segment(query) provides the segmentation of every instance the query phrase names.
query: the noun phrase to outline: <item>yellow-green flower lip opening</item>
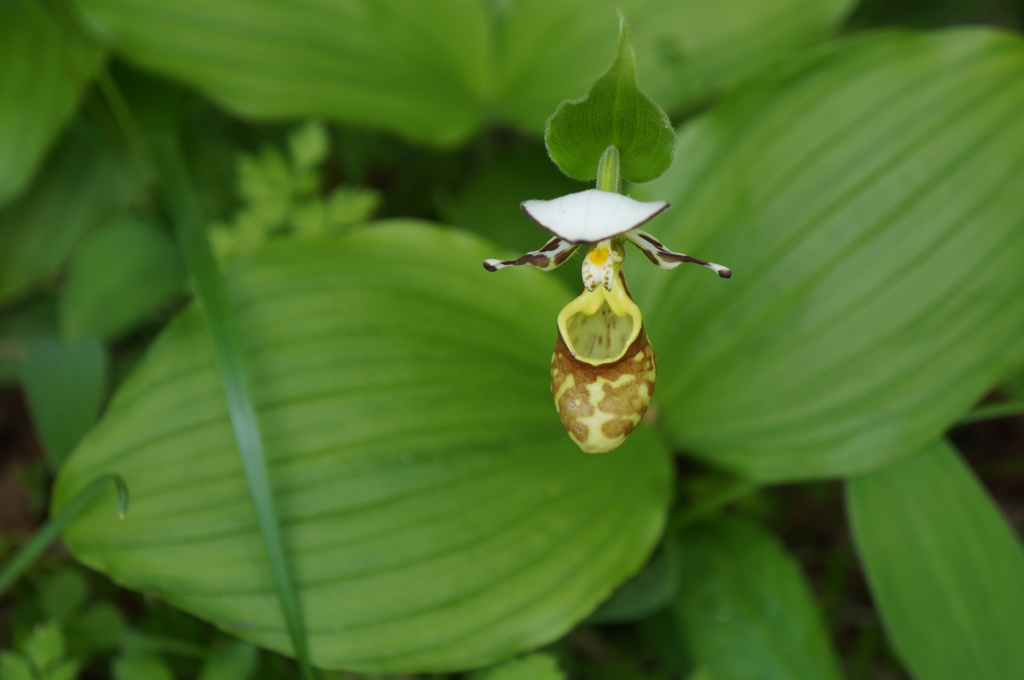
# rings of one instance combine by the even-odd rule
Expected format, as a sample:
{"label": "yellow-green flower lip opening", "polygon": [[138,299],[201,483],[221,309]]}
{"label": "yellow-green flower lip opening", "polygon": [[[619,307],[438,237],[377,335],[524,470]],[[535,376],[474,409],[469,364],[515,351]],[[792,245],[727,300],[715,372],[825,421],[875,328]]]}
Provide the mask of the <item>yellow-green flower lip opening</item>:
{"label": "yellow-green flower lip opening", "polygon": [[614,251],[604,250],[599,246],[588,254],[588,262],[598,269],[607,264],[613,274],[606,279],[595,274],[595,285],[582,293],[562,309],[557,320],[558,335],[551,365],[551,390],[559,417],[570,438],[586,453],[603,453],[617,449],[643,417],[654,391],[656,376],[656,364],[653,350],[644,331],[641,312],[629,295],[624,276],[613,257]]}
{"label": "yellow-green flower lip opening", "polygon": [[615,272],[619,281],[610,290],[601,285],[592,290],[585,290],[575,299],[563,307],[557,319],[558,332],[573,356],[579,360],[594,366],[613,363],[620,360],[643,331],[642,312],[629,296],[622,271]]}

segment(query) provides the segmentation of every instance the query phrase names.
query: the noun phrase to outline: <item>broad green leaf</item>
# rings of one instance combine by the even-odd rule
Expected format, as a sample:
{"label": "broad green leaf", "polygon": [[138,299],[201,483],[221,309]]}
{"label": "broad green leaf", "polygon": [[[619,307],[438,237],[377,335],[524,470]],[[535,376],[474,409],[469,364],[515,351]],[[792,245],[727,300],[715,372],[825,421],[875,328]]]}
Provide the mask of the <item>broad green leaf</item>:
{"label": "broad green leaf", "polygon": [[0,209],[0,304],[25,293],[42,279],[53,275],[87,231],[118,212],[132,201],[141,185],[141,179],[130,174],[110,147],[104,134],[91,124],[76,120],[70,127],[47,161],[32,187],[15,201]]}
{"label": "broad green leaf", "polygon": [[660,105],[672,112],[697,105],[749,76],[828,36],[856,2],[852,0],[734,0],[710,2],[703,0],[516,0],[498,4],[496,79],[500,84],[497,106],[503,118],[526,130],[539,130],[561,100],[584,91],[606,68],[616,43],[616,10],[623,11],[633,32],[641,87]]}
{"label": "broad green leaf", "polygon": [[154,313],[155,309],[184,289],[185,273],[177,249],[167,236],[151,224],[132,218],[123,217],[110,222],[88,235],[74,252],[69,262],[68,273],[60,298],[60,322],[63,335],[70,338],[89,336],[115,338],[132,329]]}
{"label": "broad green leaf", "polygon": [[607,148],[613,146],[618,150],[621,178],[631,182],[647,182],[661,175],[671,164],[676,142],[675,135],[666,113],[637,86],[635,60],[628,27],[624,19],[620,23],[619,41],[612,65],[589,89],[585,97],[561,103],[547,122],[544,140],[550,157],[566,175],[581,182],[597,178],[599,162]]}
{"label": "broad green leaf", "polygon": [[855,541],[889,639],[916,680],[1003,680],[1020,676],[1024,665],[1024,647],[1020,643],[1024,628],[1024,554],[1020,542],[976,479],[949,445],[941,441],[913,456],[847,481],[848,507]]}
{"label": "broad green leaf", "polygon": [[617,4],[627,17],[634,35],[641,81],[644,90],[662,106],[671,111],[694,107],[759,72],[767,72],[804,48],[825,41],[857,3],[853,0],[722,0],[711,2],[700,0],[618,0]]}
{"label": "broad green leaf", "polygon": [[[643,563],[659,538],[670,491],[666,453],[649,430],[641,430],[615,455],[583,456],[561,428],[550,399],[548,372],[556,313],[572,294],[539,271],[493,276],[479,266],[492,247],[454,231],[405,223],[373,225],[336,239],[305,239],[271,245],[236,265],[228,280],[246,351],[287,546],[291,546],[314,663],[327,668],[432,671],[481,667],[556,638],[585,616]],[[65,532],[66,543],[80,560],[128,586],[152,593],[253,643],[288,652],[287,642],[230,429],[208,336],[195,307],[172,322],[116,396],[110,410],[61,471],[55,491],[55,508],[102,469],[121,472],[133,494],[133,508],[123,522],[110,522],[102,511],[90,512]]]}
{"label": "broad green leaf", "polygon": [[839,22],[854,0],[734,0],[712,3],[696,0],[513,0],[505,2],[378,0],[303,0],[284,4],[270,0],[187,0],[75,0],[91,28],[128,59],[145,68],[188,83],[235,112],[258,118],[314,117],[387,129],[424,143],[451,145],[467,140],[494,110],[500,119],[537,133],[561,100],[582,92],[604,69],[615,46],[617,6],[634,25],[642,81],[655,99],[673,110],[697,103],[778,59],[826,37]]}
{"label": "broad green leaf", "polygon": [[501,665],[473,675],[473,680],[564,680],[565,676],[560,670],[557,662],[553,657],[543,654],[533,654]]}
{"label": "broad green leaf", "polygon": [[480,104],[487,83],[485,42],[488,20],[483,3],[457,0],[367,2],[359,0],[298,0],[286,3],[267,0],[75,0],[90,26],[119,53],[140,66],[187,82],[236,113],[257,118],[314,117],[384,128],[428,144],[448,145],[463,140],[479,126],[484,112]]}
{"label": "broad green leaf", "polygon": [[704,672],[717,680],[839,680],[836,661],[814,602],[798,564],[772,536],[741,520],[723,518],[696,525],[679,533],[681,564],[674,610],[684,626],[687,643]]}
{"label": "broad green leaf", "polygon": [[831,476],[866,470],[914,451],[935,438],[1024,356],[1024,203],[1024,159],[1018,151],[1024,144],[1024,79],[1024,45],[1018,37],[986,30],[968,29],[929,34],[880,33],[850,38],[780,75],[740,89],[681,131],[679,158],[670,173],[635,192],[638,198],[671,200],[673,206],[648,227],[668,245],[732,267],[734,278],[724,282],[701,270],[661,272],[640,262],[630,279],[659,360],[659,393],[663,422],[677,444],[715,463],[761,480]]}
{"label": "broad green leaf", "polygon": [[74,341],[63,341],[53,338],[43,338],[32,341],[20,369],[21,382],[34,426],[44,445],[52,465],[59,467],[85,433],[96,422],[105,394],[107,361],[102,345],[92,336]]}
{"label": "broad green leaf", "polygon": [[0,80],[0,167],[0,206],[14,197],[27,185],[54,139],[73,114],[80,95],[102,64],[103,54],[99,47],[80,34],[72,25],[69,17],[61,16],[59,3],[43,1],[0,2],[0,61],[3,65],[3,76]]}

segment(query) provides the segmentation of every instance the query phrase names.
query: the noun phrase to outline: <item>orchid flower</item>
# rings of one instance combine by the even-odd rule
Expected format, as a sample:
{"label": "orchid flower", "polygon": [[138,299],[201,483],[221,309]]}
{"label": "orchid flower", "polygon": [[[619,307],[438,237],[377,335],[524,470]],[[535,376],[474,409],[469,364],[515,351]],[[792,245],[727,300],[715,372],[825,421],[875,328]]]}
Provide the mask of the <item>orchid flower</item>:
{"label": "orchid flower", "polygon": [[666,201],[642,202],[617,193],[593,189],[550,200],[526,200],[521,206],[529,217],[555,235],[543,247],[510,261],[488,259],[482,264],[490,271],[528,264],[548,272],[562,264],[584,245],[588,246],[582,267],[583,292],[561,310],[557,320],[558,336],[551,366],[551,385],[557,411],[569,436],[587,453],[607,452],[619,447],[646,412],[655,386],[656,360],[644,329],[641,311],[631,299],[621,267],[626,254],[620,240],[632,241],[655,265],[668,271],[687,261],[713,269],[721,278],[729,278],[732,272],[724,266],[668,250],[652,235],[638,228],[669,206]]}

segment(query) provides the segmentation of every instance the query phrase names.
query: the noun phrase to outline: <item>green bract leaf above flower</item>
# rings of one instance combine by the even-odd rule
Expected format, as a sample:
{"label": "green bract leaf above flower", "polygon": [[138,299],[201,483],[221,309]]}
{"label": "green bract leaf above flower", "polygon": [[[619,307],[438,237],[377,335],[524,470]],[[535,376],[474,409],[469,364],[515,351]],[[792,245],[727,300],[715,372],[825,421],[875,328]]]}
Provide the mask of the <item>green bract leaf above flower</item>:
{"label": "green bract leaf above flower", "polygon": [[[671,487],[667,451],[643,425],[615,455],[583,456],[553,416],[547,375],[556,314],[571,293],[548,275],[526,270],[513,277],[491,275],[478,265],[491,247],[453,230],[395,223],[374,225],[334,239],[303,239],[270,245],[237,262],[227,280],[242,336],[287,546],[295,567],[314,663],[323,667],[395,671],[431,671],[480,667],[557,638],[590,612],[643,563],[660,536]],[[120,522],[102,502],[69,528],[64,539],[77,558],[130,587],[154,594],[247,640],[286,652],[289,648],[229,422],[210,341],[198,309],[192,306],[171,324],[115,397],[110,410],[63,467],[55,493],[58,508],[101,470],[118,470],[132,492],[132,511]]]}
{"label": "green bract leaf above flower", "polygon": [[635,59],[628,29],[623,19],[620,23],[620,38],[615,58],[609,70],[596,81],[583,98],[562,102],[546,124],[545,139],[550,157],[565,174],[579,181],[595,180],[602,155],[609,146],[618,148],[622,180],[633,182],[646,182],[658,177],[671,165],[676,140],[668,115],[637,86]]}

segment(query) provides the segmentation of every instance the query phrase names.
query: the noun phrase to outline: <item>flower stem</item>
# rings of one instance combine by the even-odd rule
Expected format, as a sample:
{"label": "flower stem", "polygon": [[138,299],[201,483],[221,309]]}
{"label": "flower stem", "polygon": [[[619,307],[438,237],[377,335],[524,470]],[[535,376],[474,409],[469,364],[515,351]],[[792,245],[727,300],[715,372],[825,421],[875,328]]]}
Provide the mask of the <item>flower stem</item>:
{"label": "flower stem", "polygon": [[621,188],[620,165],[620,155],[616,145],[609,145],[603,153],[599,161],[597,175],[597,181],[596,188],[603,191],[614,193],[619,193]]}

